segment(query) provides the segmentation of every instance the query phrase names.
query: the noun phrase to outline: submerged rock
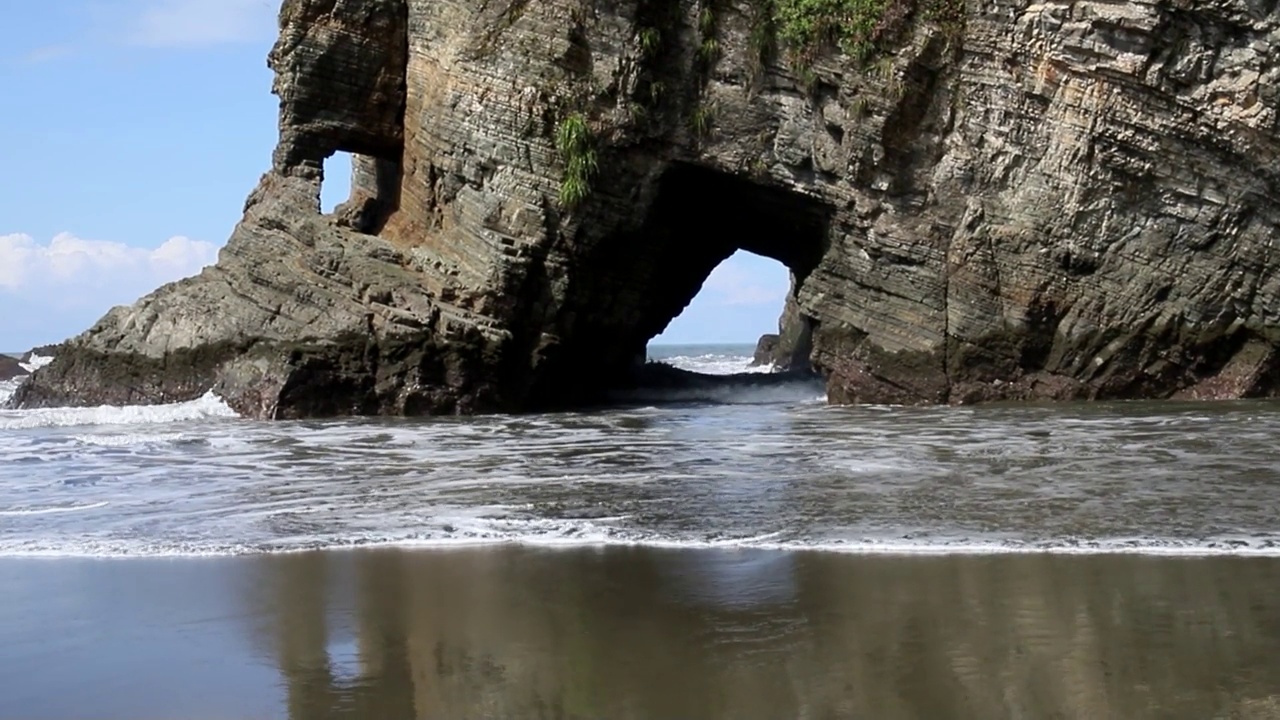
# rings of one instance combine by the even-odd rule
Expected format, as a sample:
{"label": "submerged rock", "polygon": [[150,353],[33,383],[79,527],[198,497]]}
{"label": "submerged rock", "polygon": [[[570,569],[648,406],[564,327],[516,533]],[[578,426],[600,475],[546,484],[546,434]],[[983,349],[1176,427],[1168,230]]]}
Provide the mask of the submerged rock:
{"label": "submerged rock", "polygon": [[[537,409],[596,400],[630,370],[636,352],[686,306],[715,265],[740,248],[776,259],[792,270],[793,286],[775,355],[784,367],[813,365],[836,402],[942,403],[1025,398],[1239,397],[1280,395],[1280,20],[1267,3],[1232,0],[1048,3],[1000,0],[895,3],[869,39],[850,35],[863,57],[796,45],[798,37],[759,15],[766,3],[519,1],[480,3],[451,0],[285,0],[270,62],[281,103],[279,145],[217,265],[110,313],[67,345],[16,394],[21,405],[167,402],[194,398],[212,388],[243,414],[275,418],[358,413],[415,414]],[[328,217],[318,207],[324,160],[338,150],[355,154],[351,199]]]}

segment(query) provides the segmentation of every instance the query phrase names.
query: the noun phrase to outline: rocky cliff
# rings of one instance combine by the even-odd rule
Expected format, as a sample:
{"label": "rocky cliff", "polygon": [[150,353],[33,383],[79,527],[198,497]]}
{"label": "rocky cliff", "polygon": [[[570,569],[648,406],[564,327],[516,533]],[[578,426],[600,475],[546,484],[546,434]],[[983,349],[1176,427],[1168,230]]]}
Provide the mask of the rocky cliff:
{"label": "rocky cliff", "polygon": [[[106,315],[34,376],[16,399],[23,405],[181,400],[214,389],[240,411],[260,417],[537,409],[591,401],[692,298],[712,268],[739,248],[778,259],[795,277],[786,325],[838,402],[944,403],[1010,398],[1238,397],[1280,395],[1280,163],[1280,29],[1275,0],[1151,0],[1147,2],[984,0],[285,0],[270,61],[280,102],[280,144],[217,265]],[[330,216],[319,211],[324,160],[338,150],[355,154],[352,198]]]}

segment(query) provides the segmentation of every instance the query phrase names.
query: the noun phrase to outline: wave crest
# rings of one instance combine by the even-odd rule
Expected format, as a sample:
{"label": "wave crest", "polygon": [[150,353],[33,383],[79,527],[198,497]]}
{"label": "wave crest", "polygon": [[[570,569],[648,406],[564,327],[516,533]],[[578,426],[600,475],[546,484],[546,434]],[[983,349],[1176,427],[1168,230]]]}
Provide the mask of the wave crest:
{"label": "wave crest", "polygon": [[89,408],[52,408],[28,410],[10,410],[0,411],[0,430],[13,430],[54,427],[69,427],[85,425],[132,425],[176,422],[220,418],[233,418],[239,416],[210,390],[201,398],[191,401],[165,405],[143,406],[101,406]]}

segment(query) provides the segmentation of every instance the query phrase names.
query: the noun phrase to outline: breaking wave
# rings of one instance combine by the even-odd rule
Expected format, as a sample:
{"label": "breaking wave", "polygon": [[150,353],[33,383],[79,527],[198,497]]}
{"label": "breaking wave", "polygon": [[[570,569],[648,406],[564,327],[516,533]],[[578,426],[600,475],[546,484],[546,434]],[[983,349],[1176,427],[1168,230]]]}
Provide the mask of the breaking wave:
{"label": "breaking wave", "polygon": [[651,356],[651,360],[684,371],[723,378],[713,381],[678,387],[644,387],[615,392],[612,397],[618,401],[662,404],[691,403],[750,405],[785,403],[811,403],[825,400],[825,388],[820,380],[789,375],[774,375],[776,369],[770,365],[754,365],[749,346],[722,347],[708,346],[681,352],[675,349],[661,348]]}
{"label": "breaking wave", "polygon": [[192,401],[164,405],[144,406],[101,406],[89,408],[54,408],[27,410],[0,410],[0,431],[41,428],[84,426],[157,424],[220,418],[233,418],[239,416],[210,391],[200,398]]}
{"label": "breaking wave", "polygon": [[727,375],[743,373],[770,373],[775,369],[770,365],[752,365],[752,356],[726,352],[710,352],[691,355],[675,355],[656,358],[661,361],[683,370],[713,375]]}
{"label": "breaking wave", "polygon": [[18,387],[25,377],[21,377],[13,380],[4,381],[0,381],[0,408],[3,408],[16,391]]}
{"label": "breaking wave", "polygon": [[32,373],[39,369],[45,367],[54,360],[53,356],[32,355],[26,361],[18,364],[28,373]]}
{"label": "breaking wave", "polygon": [[27,378],[29,374],[47,365],[53,361],[53,356],[44,356],[32,354],[27,360],[18,363],[19,367],[28,375],[22,375],[11,380],[0,382],[0,408],[4,407],[20,386]]}

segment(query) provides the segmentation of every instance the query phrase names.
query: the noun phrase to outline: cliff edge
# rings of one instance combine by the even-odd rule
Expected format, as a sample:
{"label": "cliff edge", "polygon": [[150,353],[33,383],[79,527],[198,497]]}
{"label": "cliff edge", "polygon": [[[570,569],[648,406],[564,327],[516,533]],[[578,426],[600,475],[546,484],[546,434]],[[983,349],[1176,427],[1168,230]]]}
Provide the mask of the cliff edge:
{"label": "cliff edge", "polygon": [[[825,377],[832,402],[944,403],[1033,398],[1219,398],[1280,395],[1280,128],[1280,23],[1275,0],[1157,0],[1125,3],[1006,0],[615,0],[285,0],[270,61],[280,102],[280,144],[216,265],[111,313],[69,343],[14,396],[18,405],[178,402],[213,390],[243,414],[271,418],[373,413],[408,414],[544,409],[597,399],[694,295],[713,268],[739,248],[776,259],[792,270],[793,287],[782,334]],[[339,150],[354,153],[352,198],[331,215],[319,211],[324,160]]]}

